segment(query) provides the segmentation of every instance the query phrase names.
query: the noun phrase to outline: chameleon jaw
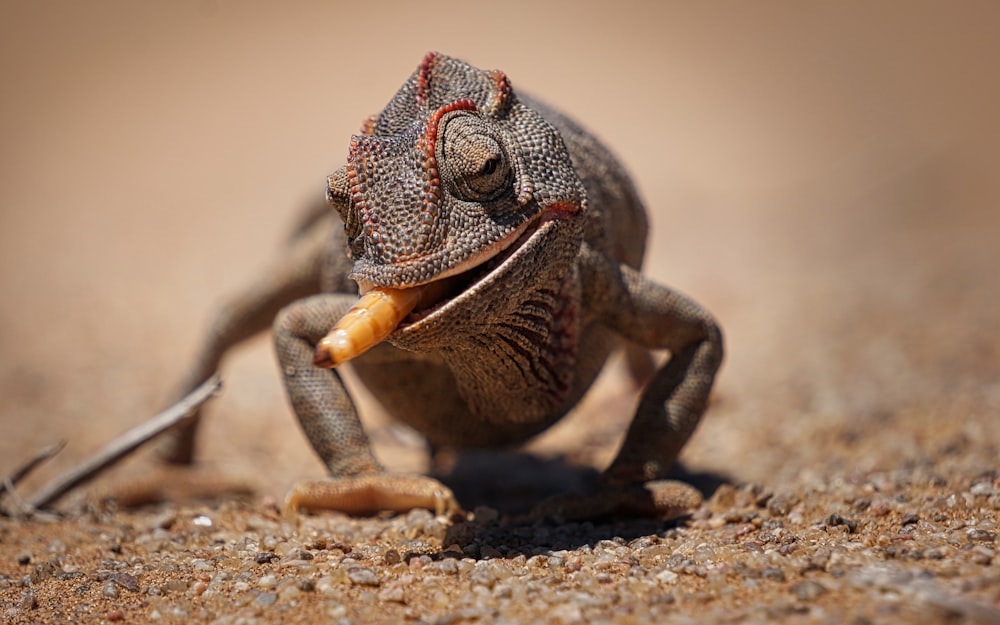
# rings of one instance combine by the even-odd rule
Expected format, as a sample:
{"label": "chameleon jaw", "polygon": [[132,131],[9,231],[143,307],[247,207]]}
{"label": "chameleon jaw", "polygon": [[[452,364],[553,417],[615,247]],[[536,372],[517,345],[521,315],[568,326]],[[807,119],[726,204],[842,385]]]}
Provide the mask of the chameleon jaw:
{"label": "chameleon jaw", "polygon": [[540,220],[536,218],[523,224],[508,236],[457,266],[436,276],[433,280],[412,286],[394,287],[377,286],[366,280],[358,280],[360,299],[335,325],[331,331],[318,343],[314,352],[313,365],[331,369],[364,353],[385,339],[409,320],[415,322],[434,312],[487,276],[526,242],[532,233],[538,229]]}

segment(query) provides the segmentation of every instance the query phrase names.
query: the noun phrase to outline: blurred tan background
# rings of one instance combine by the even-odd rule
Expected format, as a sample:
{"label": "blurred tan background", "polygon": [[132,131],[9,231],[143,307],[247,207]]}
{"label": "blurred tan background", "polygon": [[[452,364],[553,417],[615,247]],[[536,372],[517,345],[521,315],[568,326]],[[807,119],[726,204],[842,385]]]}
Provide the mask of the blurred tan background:
{"label": "blurred tan background", "polygon": [[[389,3],[186,1],[5,2],[0,7],[0,383],[0,475],[39,446],[67,437],[71,445],[33,483],[46,479],[168,403],[215,306],[259,272],[277,252],[300,207],[323,196],[325,176],[344,161],[351,132],[384,105],[429,49],[506,71],[514,84],[561,107],[605,139],[629,166],[653,214],[648,269],[657,279],[688,291],[718,315],[727,333],[729,354],[713,410],[683,458],[691,468],[772,481],[834,465],[901,466],[953,440],[973,441],[984,459],[1000,442],[1000,101],[1000,5],[993,2],[704,2],[571,2]],[[214,466],[248,474],[269,492],[280,493],[290,480],[322,473],[287,410],[266,338],[239,351],[226,367],[226,393],[212,405],[203,452]],[[536,445],[540,449],[600,462],[608,457],[632,407],[615,372],[575,420]],[[388,432],[379,443],[412,449],[407,437]]]}

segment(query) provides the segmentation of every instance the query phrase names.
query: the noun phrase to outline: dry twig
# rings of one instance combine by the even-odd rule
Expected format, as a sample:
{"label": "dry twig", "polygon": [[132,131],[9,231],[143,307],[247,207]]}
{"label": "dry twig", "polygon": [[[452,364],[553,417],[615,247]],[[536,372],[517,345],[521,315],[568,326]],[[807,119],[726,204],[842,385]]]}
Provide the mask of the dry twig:
{"label": "dry twig", "polygon": [[[25,478],[40,465],[60,452],[66,446],[66,441],[62,440],[57,443],[48,446],[42,449],[38,452],[34,456],[18,467],[3,479],[4,484],[8,484],[12,487]],[[4,492],[0,492],[1,499]]]}
{"label": "dry twig", "polygon": [[44,486],[29,499],[27,503],[33,509],[46,508],[74,488],[90,480],[107,468],[113,465],[142,445],[167,430],[177,425],[212,397],[221,387],[221,379],[216,374],[178,402],[159,414],[126,432],[112,441],[94,455]]}
{"label": "dry twig", "polygon": [[3,488],[0,492],[0,502],[4,496],[9,494],[17,507],[23,509],[28,506],[18,495],[15,489],[16,484],[25,478],[40,465],[60,452],[66,446],[66,441],[64,440],[55,444],[47,446],[39,451],[35,455],[2,479],[2,484]]}

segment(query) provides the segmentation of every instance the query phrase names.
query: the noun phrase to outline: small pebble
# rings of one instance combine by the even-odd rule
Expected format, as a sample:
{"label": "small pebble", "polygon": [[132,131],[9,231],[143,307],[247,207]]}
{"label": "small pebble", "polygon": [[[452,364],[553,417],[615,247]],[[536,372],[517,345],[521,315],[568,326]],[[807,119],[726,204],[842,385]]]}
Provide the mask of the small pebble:
{"label": "small pebble", "polygon": [[332,543],[329,543],[326,547],[327,550],[333,551],[338,550],[344,554],[350,554],[352,551],[352,546],[346,543],[342,542],[336,542]]}
{"label": "small pebble", "polygon": [[833,513],[824,519],[824,524],[830,527],[844,526],[848,529],[849,533],[855,533],[857,530],[857,522],[851,519],[846,518],[837,513]]}
{"label": "small pebble", "polygon": [[883,499],[877,499],[872,501],[868,509],[870,514],[876,517],[884,517],[892,511],[892,507],[889,502]]}
{"label": "small pebble", "polygon": [[401,562],[401,556],[399,552],[395,549],[388,549],[384,555],[384,560],[385,564],[390,565],[396,564]]}
{"label": "small pebble", "polygon": [[262,592],[254,599],[253,604],[262,607],[268,607],[272,605],[277,601],[278,595],[274,592]]}
{"label": "small pebble", "polygon": [[286,603],[292,601],[302,593],[301,592],[295,583],[286,584],[280,589],[279,598]]}
{"label": "small pebble", "polygon": [[988,566],[990,565],[995,557],[995,551],[982,545],[978,545],[971,550],[970,561],[977,565]]}
{"label": "small pebble", "polygon": [[426,555],[420,555],[409,559],[408,565],[411,571],[416,571],[421,570],[431,563],[432,559]]}
{"label": "small pebble", "polygon": [[380,601],[399,603],[405,603],[405,594],[402,584],[397,581],[393,581],[379,592],[377,596]]}
{"label": "small pebble", "polygon": [[112,598],[117,598],[119,595],[119,590],[117,585],[113,581],[109,580],[102,585],[101,594],[107,597]]}
{"label": "small pebble", "polygon": [[665,569],[656,574],[656,578],[660,581],[666,583],[674,583],[678,578],[678,574],[670,569]]}
{"label": "small pebble", "polygon": [[761,577],[771,581],[784,582],[786,578],[784,571],[782,569],[775,567],[766,567],[761,572]]}
{"label": "small pebble", "polygon": [[136,577],[127,573],[115,573],[108,579],[123,588],[132,592],[138,592],[140,588],[139,582]]}
{"label": "small pebble", "polygon": [[973,496],[988,496],[994,494],[996,490],[989,482],[979,482],[972,486],[969,491]]}
{"label": "small pebble", "polygon": [[44,581],[57,576],[63,572],[63,571],[57,560],[48,560],[37,564],[29,575],[30,581],[34,586]]}
{"label": "small pebble", "polygon": [[351,567],[347,572],[348,579],[355,585],[368,586],[377,586],[380,584],[380,580],[372,570],[364,567]]}
{"label": "small pebble", "polygon": [[970,542],[978,542],[991,543],[996,540],[996,533],[980,529],[973,528],[968,530],[966,534]]}
{"label": "small pebble", "polygon": [[795,503],[794,497],[786,493],[778,493],[769,498],[766,503],[766,510],[773,516],[779,517],[788,515]]}
{"label": "small pebble", "polygon": [[288,561],[297,560],[314,560],[314,555],[308,551],[298,547],[295,547],[286,552],[284,560]]}
{"label": "small pebble", "polygon": [[174,593],[182,593],[186,591],[188,587],[188,583],[183,580],[175,579],[167,582],[161,587],[161,591],[163,594]]}
{"label": "small pebble", "polygon": [[31,610],[36,608],[38,604],[34,591],[29,590],[22,595],[18,603],[18,608],[21,610]]}
{"label": "small pebble", "polygon": [[799,600],[806,601],[812,601],[816,599],[827,592],[827,588],[818,582],[811,580],[805,580],[793,584],[792,591]]}
{"label": "small pebble", "polygon": [[200,596],[205,593],[208,587],[207,583],[201,580],[197,580],[190,585],[186,593],[190,596]]}
{"label": "small pebble", "polygon": [[276,587],[277,583],[277,577],[272,574],[268,574],[259,578],[257,585],[262,588],[272,588]]}
{"label": "small pebble", "polygon": [[209,528],[213,526],[213,522],[211,518],[205,515],[196,515],[192,520],[192,524],[199,527]]}
{"label": "small pebble", "polygon": [[434,563],[427,568],[435,570],[443,574],[450,575],[458,574],[458,567],[456,561],[452,558],[446,558]]}

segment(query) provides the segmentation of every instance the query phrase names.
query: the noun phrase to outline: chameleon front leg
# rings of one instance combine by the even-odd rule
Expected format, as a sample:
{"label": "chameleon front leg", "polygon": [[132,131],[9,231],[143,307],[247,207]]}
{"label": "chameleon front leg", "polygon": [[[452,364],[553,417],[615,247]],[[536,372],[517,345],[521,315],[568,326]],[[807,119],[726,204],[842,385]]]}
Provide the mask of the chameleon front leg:
{"label": "chameleon front leg", "polygon": [[620,513],[669,518],[681,515],[700,504],[702,497],[696,489],[684,483],[662,479],[695,429],[706,408],[714,380],[723,358],[723,338],[719,326],[708,312],[686,296],[649,280],[627,266],[613,267],[590,255],[588,282],[591,300],[601,320],[631,342],[648,348],[670,350],[670,358],[653,376],[647,385],[622,446],[614,460],[602,474],[598,493],[587,496],[566,496],[542,503],[544,509],[535,513],[568,518]]}
{"label": "chameleon front leg", "polygon": [[331,328],[358,301],[354,295],[328,294],[314,296],[294,303],[281,311],[274,323],[274,342],[289,399],[305,435],[328,470],[330,479],[300,483],[291,488],[285,505],[291,511],[327,509],[362,515],[385,511],[401,512],[420,507],[428,508],[440,513],[452,512],[459,509],[450,490],[432,478],[416,475],[387,473],[372,453],[370,443],[360,421],[355,405],[336,370],[316,367],[313,363],[315,348]]}
{"label": "chameleon front leg", "polygon": [[609,482],[632,483],[658,479],[666,473],[693,432],[707,407],[714,380],[723,358],[723,340],[721,330],[711,315],[696,303],[684,295],[648,280],[630,270],[622,272],[631,307],[621,308],[619,323],[616,327],[625,337],[638,344],[670,351],[671,357],[655,374],[648,384],[618,455],[604,473]]}
{"label": "chameleon front leg", "polygon": [[724,353],[722,332],[715,320],[707,311],[685,295],[648,280],[630,268],[620,267],[621,288],[611,300],[615,304],[605,311],[612,326],[629,340],[637,344],[670,351],[670,358],[655,374],[647,386],[618,455],[602,475],[602,482],[611,487],[641,484],[648,495],[639,495],[633,506],[639,511],[675,511],[682,506],[691,507],[700,503],[700,494],[688,485],[662,479],[694,431],[707,407],[710,393]]}

